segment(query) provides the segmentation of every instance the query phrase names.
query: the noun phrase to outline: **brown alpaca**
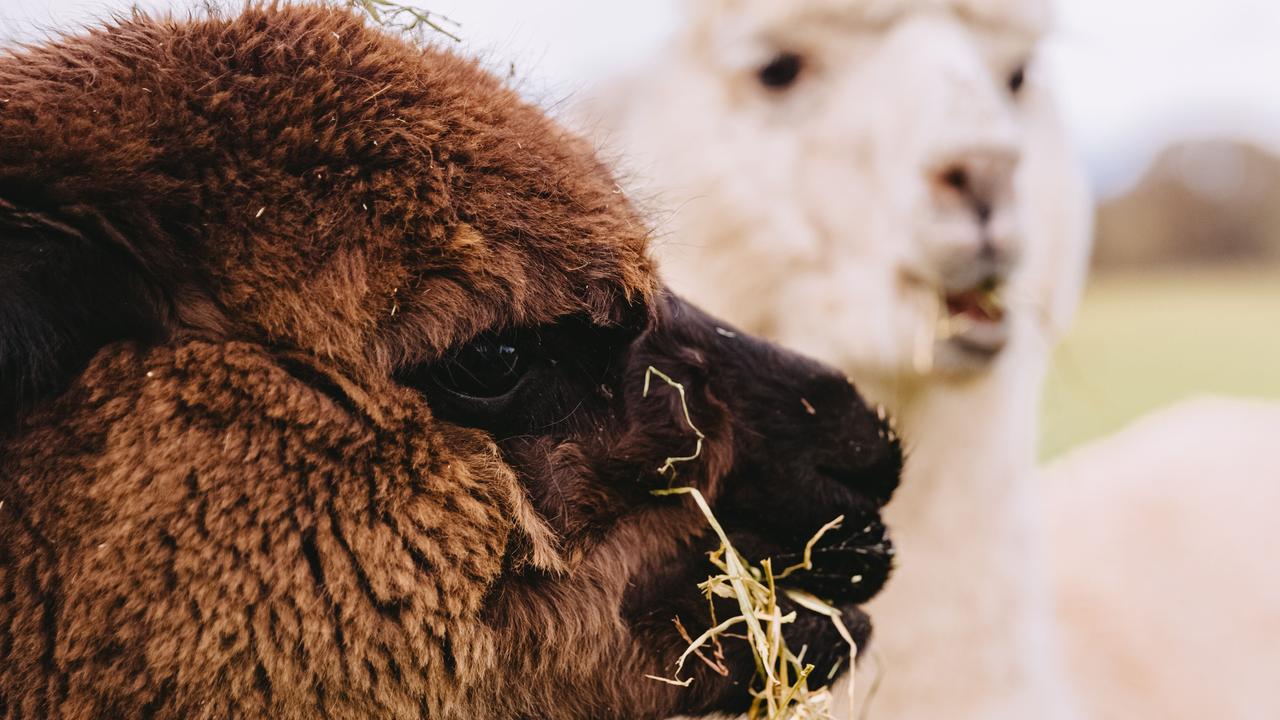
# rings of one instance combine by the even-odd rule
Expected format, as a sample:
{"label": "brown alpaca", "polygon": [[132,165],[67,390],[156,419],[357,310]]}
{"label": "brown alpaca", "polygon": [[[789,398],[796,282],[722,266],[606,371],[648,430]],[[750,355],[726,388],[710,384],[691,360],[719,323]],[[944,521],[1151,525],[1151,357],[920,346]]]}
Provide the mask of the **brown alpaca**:
{"label": "brown alpaca", "polygon": [[[467,60],[403,43],[336,9],[285,7],[192,21],[134,19],[0,57],[0,718],[650,718],[744,708],[754,666],[744,643],[726,643],[729,678],[699,667],[689,689],[657,683],[684,645],[670,619],[703,629],[710,616],[694,584],[708,572],[703,552],[714,545],[700,516],[686,502],[649,493],[672,482],[658,467],[693,446],[676,392],[641,393],[646,367],[656,366],[683,382],[707,445],[677,480],[703,489],[740,545],[779,561],[837,513],[849,519],[817,549],[815,570],[795,582],[838,601],[863,641],[870,627],[857,608],[883,584],[892,554],[877,515],[898,481],[899,447],[839,373],[726,328],[662,290],[646,254],[646,229],[588,150]],[[792,634],[824,676],[845,650],[825,619],[802,613]]]}

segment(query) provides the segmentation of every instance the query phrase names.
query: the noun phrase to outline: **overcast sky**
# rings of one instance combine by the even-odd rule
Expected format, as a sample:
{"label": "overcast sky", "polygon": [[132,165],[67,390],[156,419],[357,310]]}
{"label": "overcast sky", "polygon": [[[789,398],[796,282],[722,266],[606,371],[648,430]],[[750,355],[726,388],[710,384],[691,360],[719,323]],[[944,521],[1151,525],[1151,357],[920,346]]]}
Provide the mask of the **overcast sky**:
{"label": "overcast sky", "polygon": [[[1061,30],[1049,49],[1050,66],[1061,88],[1069,123],[1101,191],[1115,191],[1134,179],[1155,151],[1172,139],[1189,135],[1229,133],[1280,147],[1280,0],[1058,0]],[[649,0],[642,2],[591,0],[423,0],[417,4],[443,12],[462,24],[458,31],[467,46],[504,66],[513,61],[529,95],[548,103],[585,91],[594,81],[639,62],[658,49],[677,24],[683,0]],[[29,38],[50,27],[65,27],[131,4],[128,0],[0,0],[0,38]],[[197,0],[141,0],[140,5],[194,6]]]}

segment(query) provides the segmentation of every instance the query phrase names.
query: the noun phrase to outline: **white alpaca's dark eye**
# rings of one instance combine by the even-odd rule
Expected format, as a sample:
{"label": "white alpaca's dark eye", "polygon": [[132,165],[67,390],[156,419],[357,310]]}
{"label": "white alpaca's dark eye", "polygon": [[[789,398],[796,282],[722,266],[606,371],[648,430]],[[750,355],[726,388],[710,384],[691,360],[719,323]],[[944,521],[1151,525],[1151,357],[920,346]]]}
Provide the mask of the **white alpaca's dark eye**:
{"label": "white alpaca's dark eye", "polygon": [[1027,65],[1024,63],[1018,66],[1010,75],[1007,82],[1010,92],[1015,96],[1019,95],[1026,83]]}
{"label": "white alpaca's dark eye", "polygon": [[790,52],[783,52],[774,57],[771,61],[759,69],[757,75],[761,84],[770,89],[779,90],[787,88],[794,84],[802,72],[804,65],[803,59],[800,55]]}
{"label": "white alpaca's dark eye", "polygon": [[450,392],[467,397],[483,399],[500,398],[514,391],[528,371],[535,352],[519,338],[512,336],[485,335],[473,341],[436,367],[432,374],[437,385]]}

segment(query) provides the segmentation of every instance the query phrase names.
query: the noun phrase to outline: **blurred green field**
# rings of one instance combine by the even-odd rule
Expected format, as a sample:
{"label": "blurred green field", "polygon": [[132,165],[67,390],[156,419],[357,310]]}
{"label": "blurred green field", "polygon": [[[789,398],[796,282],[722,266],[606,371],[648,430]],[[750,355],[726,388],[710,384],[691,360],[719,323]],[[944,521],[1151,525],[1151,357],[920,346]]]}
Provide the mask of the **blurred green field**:
{"label": "blurred green field", "polygon": [[1115,274],[1096,277],[1091,284],[1073,332],[1061,348],[1050,372],[1043,402],[1041,457],[1049,459],[1085,442],[1112,433],[1148,411],[1188,397],[1207,393],[1280,399],[1280,268],[1260,270],[1187,270],[1140,274]]}

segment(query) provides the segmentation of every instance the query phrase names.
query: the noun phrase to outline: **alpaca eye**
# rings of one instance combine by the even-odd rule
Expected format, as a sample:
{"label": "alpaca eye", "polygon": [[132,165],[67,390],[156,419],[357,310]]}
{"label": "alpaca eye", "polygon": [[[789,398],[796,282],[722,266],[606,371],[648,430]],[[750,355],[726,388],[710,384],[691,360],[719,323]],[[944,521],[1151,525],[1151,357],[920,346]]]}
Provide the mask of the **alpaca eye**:
{"label": "alpaca eye", "polygon": [[1010,75],[1008,79],[1008,87],[1011,93],[1016,96],[1019,95],[1024,86],[1026,81],[1027,65],[1024,63],[1018,66]]}
{"label": "alpaca eye", "polygon": [[765,87],[776,90],[784,89],[792,85],[800,75],[804,65],[803,59],[797,54],[783,51],[758,71],[758,79]]}
{"label": "alpaca eye", "polygon": [[400,384],[419,392],[439,419],[489,431],[502,437],[548,427],[577,412],[586,398],[612,398],[613,389],[621,385],[620,373],[625,364],[625,351],[647,325],[648,311],[643,314],[646,325],[598,325],[590,316],[569,315],[548,324],[481,333],[464,345],[453,347],[443,357],[402,369],[395,377]]}
{"label": "alpaca eye", "polygon": [[496,399],[508,395],[517,388],[529,369],[536,352],[536,345],[513,335],[501,336],[488,334],[475,339],[452,356],[437,364],[432,371],[432,378],[437,386],[456,395],[479,399]]}

